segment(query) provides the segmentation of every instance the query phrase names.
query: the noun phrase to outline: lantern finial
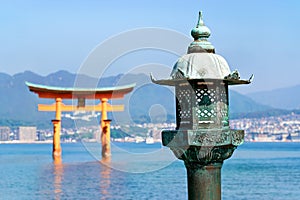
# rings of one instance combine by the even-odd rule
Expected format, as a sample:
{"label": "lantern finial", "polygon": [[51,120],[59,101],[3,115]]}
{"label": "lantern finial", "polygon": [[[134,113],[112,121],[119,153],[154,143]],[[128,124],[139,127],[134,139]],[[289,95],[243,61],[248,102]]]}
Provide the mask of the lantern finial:
{"label": "lantern finial", "polygon": [[209,36],[210,38],[211,33],[210,29],[206,26],[205,25],[203,19],[202,11],[199,11],[198,21],[196,27],[192,29],[191,34],[194,39],[194,40],[190,45],[188,51],[188,53],[193,53],[198,52],[194,49],[198,49],[200,47],[208,52],[213,53],[214,53],[214,47],[208,40]]}

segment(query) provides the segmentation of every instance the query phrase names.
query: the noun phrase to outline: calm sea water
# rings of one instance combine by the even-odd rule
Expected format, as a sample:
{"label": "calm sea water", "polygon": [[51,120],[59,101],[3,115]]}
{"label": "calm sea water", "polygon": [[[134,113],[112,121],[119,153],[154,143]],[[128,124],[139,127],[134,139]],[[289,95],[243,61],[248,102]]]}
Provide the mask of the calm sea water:
{"label": "calm sea water", "polygon": [[[162,148],[160,144],[149,145],[143,144],[117,143],[113,145],[113,156],[111,162],[103,163],[99,162],[100,144],[90,144],[77,143],[73,144],[62,144],[63,152],[63,164],[53,164],[51,156],[52,144],[0,144],[0,199],[103,199],[187,199],[186,172],[183,163],[174,158],[167,148]],[[232,158],[224,162],[222,170],[222,199],[236,199],[300,199],[300,143],[245,143],[236,150]]]}

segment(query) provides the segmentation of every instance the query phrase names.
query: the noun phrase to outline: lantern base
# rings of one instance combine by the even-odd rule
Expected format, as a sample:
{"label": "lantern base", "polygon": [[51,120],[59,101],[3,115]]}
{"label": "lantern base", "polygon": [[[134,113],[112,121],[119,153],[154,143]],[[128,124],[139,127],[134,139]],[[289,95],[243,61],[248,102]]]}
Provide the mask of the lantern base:
{"label": "lantern base", "polygon": [[177,158],[183,160],[187,169],[188,185],[188,194],[189,200],[204,200],[208,199],[217,200],[221,200],[221,169],[223,161],[231,157],[237,146],[243,143],[244,134],[244,130],[232,130],[228,128],[224,128],[222,129],[208,129],[186,130],[166,130],[162,132],[162,137],[163,145],[169,147]]}
{"label": "lantern base", "polygon": [[186,130],[166,130],[162,131],[162,142],[164,146],[173,147],[179,147],[200,146],[219,146],[230,145],[237,146],[242,144],[244,140],[244,130],[234,130],[227,128],[223,128],[221,129],[218,128],[214,129],[208,129]]}

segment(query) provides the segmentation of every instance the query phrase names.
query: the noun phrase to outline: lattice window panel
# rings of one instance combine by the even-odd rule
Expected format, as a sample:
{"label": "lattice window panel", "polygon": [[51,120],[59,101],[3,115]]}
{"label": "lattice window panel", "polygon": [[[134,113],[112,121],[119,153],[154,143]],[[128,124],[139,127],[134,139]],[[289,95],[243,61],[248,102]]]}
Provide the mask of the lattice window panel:
{"label": "lattice window panel", "polygon": [[217,125],[226,124],[226,121],[228,121],[228,110],[227,87],[223,83],[215,82],[210,82],[202,84],[202,82],[189,82],[189,84],[181,84],[176,87],[176,109],[177,127],[194,128],[199,126],[199,124],[206,123],[213,123]]}
{"label": "lattice window panel", "polygon": [[217,100],[216,92],[215,89],[209,88],[199,88],[195,90],[196,94],[196,106],[195,104],[196,110],[196,115],[199,119],[203,120],[212,118],[216,116],[216,111],[214,105],[213,107],[214,104]]}
{"label": "lattice window panel", "polygon": [[222,104],[227,105],[222,107],[224,108],[222,110],[221,108],[221,113],[222,117],[228,116],[228,105],[227,107],[228,104],[227,91],[225,87],[217,87],[216,89],[218,97],[219,95],[219,100],[217,101],[224,103]]}
{"label": "lattice window panel", "polygon": [[216,88],[217,94],[219,97],[220,101],[226,104],[228,103],[227,95],[227,91],[226,88],[218,87]]}
{"label": "lattice window panel", "polygon": [[190,119],[192,116],[191,110],[192,102],[192,93],[191,89],[181,89],[176,91],[176,95],[178,103],[177,107],[178,117],[181,119]]}

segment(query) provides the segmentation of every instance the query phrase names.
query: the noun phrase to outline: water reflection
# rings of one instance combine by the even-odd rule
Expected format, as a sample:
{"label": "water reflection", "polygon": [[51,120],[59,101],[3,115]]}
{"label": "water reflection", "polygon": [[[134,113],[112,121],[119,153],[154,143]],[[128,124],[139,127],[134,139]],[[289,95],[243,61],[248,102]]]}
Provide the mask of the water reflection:
{"label": "water reflection", "polygon": [[62,161],[61,159],[57,159],[53,161],[54,171],[53,176],[54,174],[54,183],[53,181],[54,189],[54,194],[55,200],[60,200],[63,192],[62,191],[62,182],[64,170],[63,166]]}
{"label": "water reflection", "polygon": [[111,199],[117,194],[113,194],[113,186],[112,181],[113,177],[111,165],[111,159],[109,158],[97,162],[69,163],[64,163],[60,161],[54,161],[51,168],[52,169],[48,180],[44,179],[41,179],[41,184],[39,185],[45,186],[43,195],[45,195],[53,199],[57,200],[76,197],[87,197],[90,199],[97,199],[106,200]]}
{"label": "water reflection", "polygon": [[99,162],[101,162],[100,179],[100,186],[101,200],[111,199],[109,198],[113,196],[110,194],[111,180],[111,159],[109,156],[108,158],[104,158]]}

